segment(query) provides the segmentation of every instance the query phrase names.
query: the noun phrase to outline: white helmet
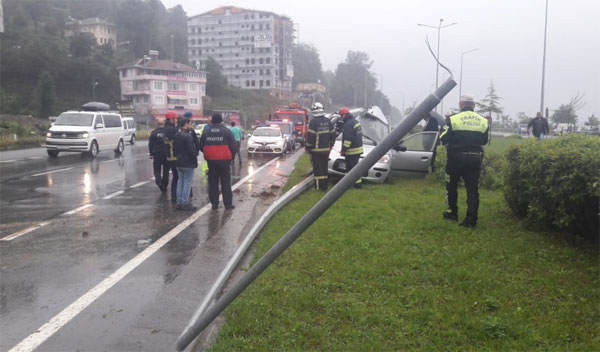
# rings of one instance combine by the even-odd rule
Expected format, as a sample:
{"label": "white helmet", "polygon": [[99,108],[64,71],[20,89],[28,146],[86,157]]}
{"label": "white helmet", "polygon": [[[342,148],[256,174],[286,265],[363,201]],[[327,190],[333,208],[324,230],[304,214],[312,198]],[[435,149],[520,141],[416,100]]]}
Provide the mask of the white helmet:
{"label": "white helmet", "polygon": [[324,109],[322,104],[318,102],[315,102],[312,107],[311,110],[312,113],[324,113]]}
{"label": "white helmet", "polygon": [[469,94],[463,94],[460,98],[459,102],[464,103],[471,104],[475,104],[475,101],[473,95]]}

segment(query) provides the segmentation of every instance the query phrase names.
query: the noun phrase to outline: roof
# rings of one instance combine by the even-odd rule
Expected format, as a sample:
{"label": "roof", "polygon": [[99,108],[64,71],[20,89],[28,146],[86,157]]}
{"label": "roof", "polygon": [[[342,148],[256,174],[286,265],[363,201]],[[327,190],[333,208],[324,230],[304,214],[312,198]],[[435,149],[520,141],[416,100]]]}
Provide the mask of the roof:
{"label": "roof", "polygon": [[138,59],[134,61],[119,67],[117,69],[136,67],[143,68],[147,68],[167,70],[181,71],[190,72],[197,72],[197,69],[187,65],[180,63],[176,63],[170,60],[162,60],[148,59],[144,65],[144,59]]}
{"label": "roof", "polygon": [[250,13],[252,12],[265,13],[273,15],[279,17],[284,17],[289,19],[289,17],[285,15],[281,15],[270,11],[266,11],[249,9],[242,8],[234,6],[224,6],[217,8],[204,13],[189,17],[188,20],[196,17],[207,16],[212,16],[225,15],[227,9],[232,14]]}
{"label": "roof", "polygon": [[108,20],[101,19],[96,17],[93,17],[84,19],[80,20],[76,20],[74,19],[72,20],[67,22],[66,25],[70,26],[71,25],[77,25],[81,26],[88,25],[94,25],[94,24],[107,26],[116,27],[116,25],[107,21]]}

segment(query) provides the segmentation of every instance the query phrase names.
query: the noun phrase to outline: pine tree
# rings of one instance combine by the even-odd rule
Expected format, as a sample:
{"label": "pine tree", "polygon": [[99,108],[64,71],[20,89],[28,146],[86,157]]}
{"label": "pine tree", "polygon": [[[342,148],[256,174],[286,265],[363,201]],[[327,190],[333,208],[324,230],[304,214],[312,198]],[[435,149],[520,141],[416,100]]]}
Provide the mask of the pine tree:
{"label": "pine tree", "polygon": [[490,116],[494,113],[496,114],[496,118],[501,117],[503,112],[503,108],[498,104],[501,98],[497,95],[492,81],[490,81],[490,87],[488,88],[488,92],[486,96],[477,103],[477,108],[478,106],[477,112],[485,116]]}

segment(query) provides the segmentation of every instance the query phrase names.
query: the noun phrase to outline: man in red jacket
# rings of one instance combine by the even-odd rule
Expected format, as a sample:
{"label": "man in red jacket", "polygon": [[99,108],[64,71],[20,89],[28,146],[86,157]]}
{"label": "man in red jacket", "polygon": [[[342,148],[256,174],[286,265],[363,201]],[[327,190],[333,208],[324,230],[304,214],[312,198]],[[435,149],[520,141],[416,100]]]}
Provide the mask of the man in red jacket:
{"label": "man in red jacket", "polygon": [[203,153],[208,165],[209,198],[212,205],[212,209],[217,209],[219,206],[219,182],[221,185],[221,192],[223,196],[223,202],[226,209],[232,209],[236,207],[232,203],[231,174],[230,168],[234,147],[234,138],[230,130],[221,124],[223,120],[221,114],[213,114],[211,121],[211,127],[204,131],[200,139],[200,149]]}

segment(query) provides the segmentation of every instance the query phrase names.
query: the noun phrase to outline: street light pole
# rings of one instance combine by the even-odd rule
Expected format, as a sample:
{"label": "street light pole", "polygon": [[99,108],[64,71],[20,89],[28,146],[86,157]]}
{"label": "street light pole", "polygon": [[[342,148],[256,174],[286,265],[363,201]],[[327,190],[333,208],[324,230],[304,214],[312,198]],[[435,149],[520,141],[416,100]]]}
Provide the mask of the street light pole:
{"label": "street light pole", "polygon": [[548,0],[546,0],[545,24],[544,37],[543,58],[542,78],[541,89],[541,97],[540,110],[539,110],[542,114],[544,111],[544,95],[545,75],[546,53],[546,48],[547,30],[548,8]]}
{"label": "street light pole", "polygon": [[174,61],[175,61],[174,58],[174,35],[172,34],[170,35],[171,43],[171,60]]}
{"label": "street light pole", "polygon": [[[439,82],[438,83],[439,75],[439,67],[440,53],[440,49],[441,29],[457,24],[457,22],[456,22],[442,26],[443,19],[440,19],[439,25],[438,26],[434,26],[422,24],[416,24],[419,26],[437,29],[438,33],[437,53],[436,70],[436,90],[437,90]],[[437,106],[435,107],[436,111],[437,111]]]}
{"label": "street light pole", "polygon": [[96,86],[100,83],[98,82],[97,82],[95,77],[93,77],[92,83],[93,97],[93,101],[96,101]]}
{"label": "street light pole", "polygon": [[459,99],[462,95],[462,86],[463,68],[463,59],[464,55],[479,50],[479,48],[477,48],[461,53],[461,65],[460,72],[459,91]]}

